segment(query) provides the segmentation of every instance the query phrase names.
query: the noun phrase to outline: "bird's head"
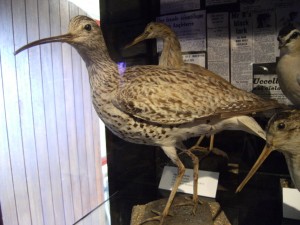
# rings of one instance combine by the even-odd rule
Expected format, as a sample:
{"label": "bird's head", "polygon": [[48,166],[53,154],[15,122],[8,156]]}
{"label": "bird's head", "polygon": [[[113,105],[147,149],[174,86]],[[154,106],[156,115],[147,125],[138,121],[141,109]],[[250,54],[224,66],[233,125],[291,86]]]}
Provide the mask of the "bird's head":
{"label": "bird's head", "polygon": [[129,44],[124,47],[127,48],[128,48],[146,39],[165,38],[166,38],[171,35],[175,35],[175,34],[170,27],[163,23],[157,22],[150,22],[146,27],[144,30],[144,32],[137,37]]}
{"label": "bird's head", "polygon": [[146,27],[144,33],[146,33],[148,39],[153,38],[163,38],[173,34],[174,33],[172,29],[167,25],[163,23],[159,22],[150,22]]}
{"label": "bird's head", "polygon": [[286,52],[292,52],[296,50],[300,50],[300,30],[295,28],[295,26],[291,24],[289,24],[281,29],[277,38],[279,45],[280,50]]}
{"label": "bird's head", "polygon": [[95,21],[88,17],[84,16],[76,16],[71,19],[69,25],[68,32],[65,34],[42,39],[32,42],[22,47],[15,51],[15,55],[22,51],[31,47],[38,45],[54,42],[65,42],[70,44],[80,51],[80,49],[87,49],[91,50],[104,47],[100,45],[103,43],[99,40],[103,38],[101,30]]}
{"label": "bird's head", "polygon": [[272,150],[276,150],[284,152],[288,152],[294,154],[300,154],[299,150],[300,148],[300,110],[285,110],[275,114],[268,122],[267,131],[267,136],[266,140],[268,144]]}
{"label": "bird's head", "polygon": [[262,152],[257,160],[249,172],[246,177],[239,186],[236,191],[237,192],[241,191],[242,189],[255,173],[259,168],[272,151],[277,150],[282,152],[286,152],[290,154],[300,154],[300,110],[284,110],[273,115],[269,121],[266,130],[266,144]]}

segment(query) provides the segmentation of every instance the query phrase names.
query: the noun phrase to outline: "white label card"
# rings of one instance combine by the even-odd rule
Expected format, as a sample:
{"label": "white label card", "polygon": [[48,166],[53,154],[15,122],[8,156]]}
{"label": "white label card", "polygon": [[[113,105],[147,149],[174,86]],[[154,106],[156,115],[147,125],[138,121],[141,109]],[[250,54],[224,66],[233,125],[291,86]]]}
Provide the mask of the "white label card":
{"label": "white label card", "polygon": [[[198,195],[214,198],[216,197],[216,193],[218,184],[219,173],[216,172],[206,171],[199,170],[198,187]],[[159,187],[160,189],[171,190],[173,186],[178,173],[178,171],[177,167],[175,167],[165,166],[163,172],[160,182]],[[186,169],[186,170],[181,183],[178,188],[178,192],[193,194],[193,170],[191,169]]]}
{"label": "white label card", "polygon": [[297,189],[291,188],[283,188],[283,217],[286,218],[295,219],[300,220],[300,193]]}

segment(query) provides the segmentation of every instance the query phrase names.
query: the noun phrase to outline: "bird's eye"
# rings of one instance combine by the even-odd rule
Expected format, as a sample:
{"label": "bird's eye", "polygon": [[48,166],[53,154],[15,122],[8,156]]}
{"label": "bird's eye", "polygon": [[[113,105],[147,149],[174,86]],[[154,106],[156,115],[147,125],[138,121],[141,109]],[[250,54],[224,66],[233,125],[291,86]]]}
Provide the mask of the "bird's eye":
{"label": "bird's eye", "polygon": [[299,32],[296,32],[292,34],[290,38],[291,39],[296,39],[300,34]]}
{"label": "bird's eye", "polygon": [[277,126],[278,130],[283,130],[285,128],[285,124],[283,123],[279,123]]}
{"label": "bird's eye", "polygon": [[86,24],[84,27],[85,30],[90,31],[91,31],[91,27],[92,28],[90,24]]}

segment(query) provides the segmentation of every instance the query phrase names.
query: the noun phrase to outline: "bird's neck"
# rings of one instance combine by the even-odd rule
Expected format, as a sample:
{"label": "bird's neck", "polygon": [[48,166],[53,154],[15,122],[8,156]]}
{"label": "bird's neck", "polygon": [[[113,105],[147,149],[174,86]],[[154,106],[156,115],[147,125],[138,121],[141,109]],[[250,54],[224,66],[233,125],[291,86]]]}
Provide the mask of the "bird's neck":
{"label": "bird's neck", "polygon": [[103,93],[110,93],[116,90],[119,83],[120,77],[118,73],[118,68],[116,63],[111,59],[104,41],[103,39],[100,43],[100,45],[92,49],[85,49],[80,46],[76,46],[77,50],[85,62],[88,71],[91,89],[93,92],[96,90]]}
{"label": "bird's neck", "polygon": [[163,38],[163,48],[161,56],[159,61],[159,65],[164,66],[175,68],[180,68],[184,63],[182,57],[180,44],[177,38],[171,35],[170,36]]}
{"label": "bird's neck", "polygon": [[283,152],[284,156],[285,156],[289,171],[291,177],[297,189],[300,191],[300,155],[298,154],[293,154],[285,152]]}
{"label": "bird's neck", "polygon": [[287,48],[287,47],[282,48],[280,52],[280,55],[281,57],[285,55],[286,54],[288,54],[294,56],[299,56],[300,54],[300,39],[298,40],[292,45]]}

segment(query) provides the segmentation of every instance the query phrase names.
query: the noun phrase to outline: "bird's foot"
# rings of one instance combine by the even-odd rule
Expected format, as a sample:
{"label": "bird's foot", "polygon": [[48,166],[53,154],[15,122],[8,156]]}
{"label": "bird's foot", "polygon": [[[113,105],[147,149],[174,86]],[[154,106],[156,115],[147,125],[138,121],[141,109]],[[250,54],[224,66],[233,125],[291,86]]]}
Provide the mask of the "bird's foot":
{"label": "bird's foot", "polygon": [[209,148],[202,147],[197,145],[195,145],[191,147],[187,150],[192,152],[195,151],[199,151],[203,153],[208,154],[210,152],[209,149]]}
{"label": "bird's foot", "polygon": [[178,203],[179,204],[174,204],[174,207],[185,206],[193,206],[192,214],[195,215],[196,215],[196,211],[197,211],[198,204],[202,204],[204,203],[200,200],[199,199],[198,197],[185,197],[183,198],[187,201],[186,202]]}
{"label": "bird's foot", "polygon": [[228,154],[225,152],[217,148],[213,148],[211,151],[212,153],[218,156],[221,156],[225,158],[228,158]]}
{"label": "bird's foot", "polygon": [[168,216],[173,216],[173,214],[169,213],[166,215],[155,210],[151,210],[153,213],[157,215],[157,216],[152,217],[145,220],[140,223],[139,225],[145,224],[145,223],[153,221],[159,221],[159,225],[163,225],[165,217]]}
{"label": "bird's foot", "polygon": [[208,156],[210,152],[209,148],[202,147],[197,145],[195,145],[193,146],[186,151],[193,152],[198,151],[203,154],[199,154],[201,155],[200,157],[198,153],[198,156],[200,161],[207,157]]}

